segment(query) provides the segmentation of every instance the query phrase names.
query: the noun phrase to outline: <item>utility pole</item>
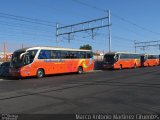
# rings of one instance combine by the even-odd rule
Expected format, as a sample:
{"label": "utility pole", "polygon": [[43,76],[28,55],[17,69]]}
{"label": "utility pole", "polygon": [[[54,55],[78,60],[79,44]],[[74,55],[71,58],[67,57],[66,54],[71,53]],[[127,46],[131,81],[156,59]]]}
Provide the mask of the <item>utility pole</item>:
{"label": "utility pole", "polygon": [[22,49],[23,47],[23,42],[22,44]]}
{"label": "utility pole", "polygon": [[134,40],[135,52],[136,53],[137,52],[136,49],[136,40]]}
{"label": "utility pole", "polygon": [[5,41],[3,45],[4,45],[4,63],[6,60],[6,46]]}
{"label": "utility pole", "polygon": [[56,41],[58,44],[58,38],[59,30],[58,32],[59,25],[60,24],[56,23]]}
{"label": "utility pole", "polygon": [[108,26],[109,38],[109,52],[111,52],[111,37],[110,24],[110,10],[108,10]]}

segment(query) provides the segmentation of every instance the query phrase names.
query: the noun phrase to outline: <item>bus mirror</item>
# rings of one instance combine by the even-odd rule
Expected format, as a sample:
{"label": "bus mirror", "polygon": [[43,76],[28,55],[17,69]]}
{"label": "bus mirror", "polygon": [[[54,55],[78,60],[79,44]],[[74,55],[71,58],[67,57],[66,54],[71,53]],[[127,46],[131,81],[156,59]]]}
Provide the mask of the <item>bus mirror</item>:
{"label": "bus mirror", "polygon": [[114,57],[116,63],[118,60],[118,55],[115,55],[115,59]]}

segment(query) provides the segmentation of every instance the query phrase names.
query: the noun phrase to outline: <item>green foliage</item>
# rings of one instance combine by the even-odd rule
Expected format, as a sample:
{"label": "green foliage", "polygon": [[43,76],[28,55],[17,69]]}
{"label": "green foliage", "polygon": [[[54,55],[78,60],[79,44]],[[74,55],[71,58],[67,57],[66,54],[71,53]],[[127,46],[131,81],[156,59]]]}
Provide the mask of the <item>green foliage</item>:
{"label": "green foliage", "polygon": [[91,46],[88,44],[80,46],[80,49],[88,50],[92,50],[92,46]]}

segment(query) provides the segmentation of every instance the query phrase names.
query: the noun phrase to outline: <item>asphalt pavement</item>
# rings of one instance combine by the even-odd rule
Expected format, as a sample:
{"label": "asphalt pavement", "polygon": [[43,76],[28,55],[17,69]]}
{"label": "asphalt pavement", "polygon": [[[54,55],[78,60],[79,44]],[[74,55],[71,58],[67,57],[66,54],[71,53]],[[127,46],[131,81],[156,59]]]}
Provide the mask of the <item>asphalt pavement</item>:
{"label": "asphalt pavement", "polygon": [[16,80],[0,78],[0,113],[10,113],[41,114],[56,114],[60,113],[60,114],[91,113],[147,113],[145,114],[159,113],[160,109],[160,66],[156,66],[154,67],[149,67],[133,69],[117,70],[107,70],[103,71],[99,70],[79,75],[77,74],[64,74],[48,76],[40,79],[34,78],[29,78]]}

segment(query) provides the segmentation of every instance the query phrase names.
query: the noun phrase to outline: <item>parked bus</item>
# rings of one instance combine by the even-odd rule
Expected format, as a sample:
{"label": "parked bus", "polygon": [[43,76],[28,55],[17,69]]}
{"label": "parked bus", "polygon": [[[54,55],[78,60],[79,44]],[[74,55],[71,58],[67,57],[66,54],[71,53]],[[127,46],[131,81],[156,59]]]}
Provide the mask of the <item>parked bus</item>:
{"label": "parked bus", "polygon": [[118,69],[129,68],[133,68],[140,67],[141,65],[141,59],[140,61],[141,55],[139,54],[134,53],[120,52],[109,52],[111,53],[107,53],[104,55],[103,66],[104,69]]}
{"label": "parked bus", "polygon": [[39,78],[40,78],[46,75],[53,74],[65,73],[72,72],[76,72],[80,74],[87,71],[92,71],[94,67],[94,63],[92,51],[88,50],[71,49],[67,48],[62,48],[44,47],[32,47],[28,48],[25,48],[17,50],[13,53],[11,61],[11,65],[10,74],[15,77],[21,77],[36,76]]}
{"label": "parked bus", "polygon": [[141,65],[146,67],[147,66],[155,66],[159,65],[159,55],[153,55],[145,54],[141,56],[142,62],[143,64]]}
{"label": "parked bus", "polygon": [[160,64],[160,54],[159,56],[159,66]]}

